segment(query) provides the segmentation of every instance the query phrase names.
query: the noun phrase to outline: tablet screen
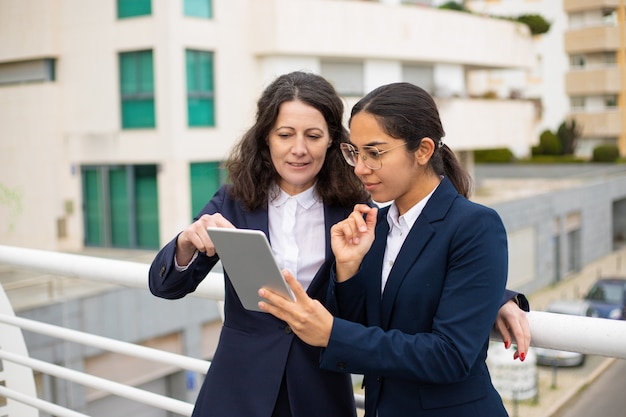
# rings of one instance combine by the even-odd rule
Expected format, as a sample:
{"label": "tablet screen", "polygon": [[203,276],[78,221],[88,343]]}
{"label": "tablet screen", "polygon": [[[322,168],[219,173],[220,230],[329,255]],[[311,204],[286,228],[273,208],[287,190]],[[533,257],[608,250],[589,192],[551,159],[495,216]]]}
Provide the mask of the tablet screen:
{"label": "tablet screen", "polygon": [[258,307],[258,302],[264,299],[258,296],[258,291],[262,286],[273,290],[294,301],[292,293],[286,282],[274,257],[268,241],[264,233],[258,230],[208,227],[207,232],[213,242],[224,269],[232,283],[243,306],[248,310],[261,311]]}

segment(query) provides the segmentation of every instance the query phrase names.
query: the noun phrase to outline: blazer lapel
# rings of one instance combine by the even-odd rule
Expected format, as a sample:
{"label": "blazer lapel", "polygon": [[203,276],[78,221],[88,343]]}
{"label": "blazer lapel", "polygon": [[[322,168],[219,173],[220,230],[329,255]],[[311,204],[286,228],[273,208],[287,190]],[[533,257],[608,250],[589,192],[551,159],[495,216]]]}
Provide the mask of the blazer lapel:
{"label": "blazer lapel", "polygon": [[406,238],[397,257],[397,261],[391,269],[382,297],[381,320],[381,326],[386,329],[393,313],[393,307],[400,287],[413,264],[418,261],[419,256],[435,232],[433,223],[442,220],[451,206],[454,199],[458,197],[458,193],[449,180],[445,176],[422,211]]}

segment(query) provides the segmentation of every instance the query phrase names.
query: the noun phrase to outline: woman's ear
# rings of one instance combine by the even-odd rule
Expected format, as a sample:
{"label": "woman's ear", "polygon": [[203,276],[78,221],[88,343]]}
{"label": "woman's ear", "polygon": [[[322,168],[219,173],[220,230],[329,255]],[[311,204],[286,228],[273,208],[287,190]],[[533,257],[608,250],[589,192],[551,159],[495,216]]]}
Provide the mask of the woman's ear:
{"label": "woman's ear", "polygon": [[426,137],[421,140],[419,147],[415,152],[415,156],[417,161],[419,165],[427,165],[434,152],[435,148],[435,143],[430,137]]}

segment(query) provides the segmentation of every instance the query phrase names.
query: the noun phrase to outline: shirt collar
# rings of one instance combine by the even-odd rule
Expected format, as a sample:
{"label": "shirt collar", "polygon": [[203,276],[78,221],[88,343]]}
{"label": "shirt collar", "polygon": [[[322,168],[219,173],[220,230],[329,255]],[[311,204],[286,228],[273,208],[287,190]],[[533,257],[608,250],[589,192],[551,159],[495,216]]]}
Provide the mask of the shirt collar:
{"label": "shirt collar", "polygon": [[435,187],[426,197],[421,200],[407,211],[403,216],[399,216],[399,211],[397,206],[394,201],[389,209],[387,215],[387,220],[391,227],[400,227],[400,223],[401,219],[405,222],[409,229],[412,228],[415,222],[423,210],[428,201],[433,194],[437,187]]}
{"label": "shirt collar", "polygon": [[[282,206],[288,199],[292,197],[295,198],[299,205],[306,209],[311,208],[316,202],[320,201],[318,197],[315,192],[315,184],[306,190],[294,196],[291,196],[281,189],[275,184],[275,190],[278,189],[278,196],[274,199],[270,201],[270,204],[277,208]],[[270,195],[274,195],[274,193],[270,193]]]}

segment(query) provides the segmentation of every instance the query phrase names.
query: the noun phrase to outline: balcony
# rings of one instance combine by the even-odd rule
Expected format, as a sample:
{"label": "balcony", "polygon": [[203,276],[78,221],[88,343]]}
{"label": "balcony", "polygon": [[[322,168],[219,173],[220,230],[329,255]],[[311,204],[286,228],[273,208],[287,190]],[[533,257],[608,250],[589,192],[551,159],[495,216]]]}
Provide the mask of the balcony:
{"label": "balcony", "polygon": [[[253,9],[250,33],[256,34],[252,42],[252,52],[259,57],[288,56],[317,56],[329,59],[386,59],[419,62],[432,62],[469,65],[478,68],[528,68],[534,60],[532,39],[527,26],[501,19],[496,19],[420,6],[372,2],[330,1],[255,0],[252,4]],[[303,22],[315,22],[312,30],[302,30]]]}
{"label": "balcony", "polygon": [[614,9],[620,6],[620,0],[563,0],[563,7],[566,12],[575,12],[587,10],[600,9],[605,8],[610,9]]}
{"label": "balcony", "polygon": [[572,117],[576,119],[577,123],[582,126],[582,135],[586,137],[617,137],[622,134],[622,113],[617,109],[610,109],[612,110],[594,111],[574,111],[570,113],[568,117]]}
{"label": "balcony", "polygon": [[613,26],[595,26],[566,31],[564,34],[564,48],[566,53],[571,54],[600,51],[615,51],[620,49],[620,31],[619,27]]}
{"label": "balcony", "polygon": [[[15,316],[4,291],[0,286],[0,358],[2,362],[0,392],[0,398],[7,400],[3,405],[0,401],[0,414],[9,417],[37,417],[40,411],[62,417],[87,417],[87,415],[37,398],[33,376],[33,371],[45,374],[60,381],[68,381],[161,410],[161,414],[190,416],[194,405],[185,399],[177,399],[91,375],[73,367],[59,365],[30,357],[22,335],[22,330],[59,339],[91,348],[139,358],[179,369],[204,375],[211,362],[69,329],[64,326],[56,326]],[[0,265],[19,271],[26,270],[37,271],[49,275],[66,277],[105,286],[118,285],[147,291],[147,278],[148,264],[4,246],[0,246]],[[626,322],[532,311],[528,316],[532,328],[533,346],[570,350],[613,358],[626,358]],[[193,295],[218,301],[222,299],[223,283],[218,274],[210,273],[216,275],[204,280]],[[356,394],[357,406],[362,409],[363,396]],[[106,410],[105,415],[111,415],[111,410]]]}
{"label": "balcony", "polygon": [[587,69],[573,70],[566,73],[566,93],[571,96],[580,95],[591,95],[616,94],[620,92],[622,87],[620,70],[616,65],[610,67]]}

